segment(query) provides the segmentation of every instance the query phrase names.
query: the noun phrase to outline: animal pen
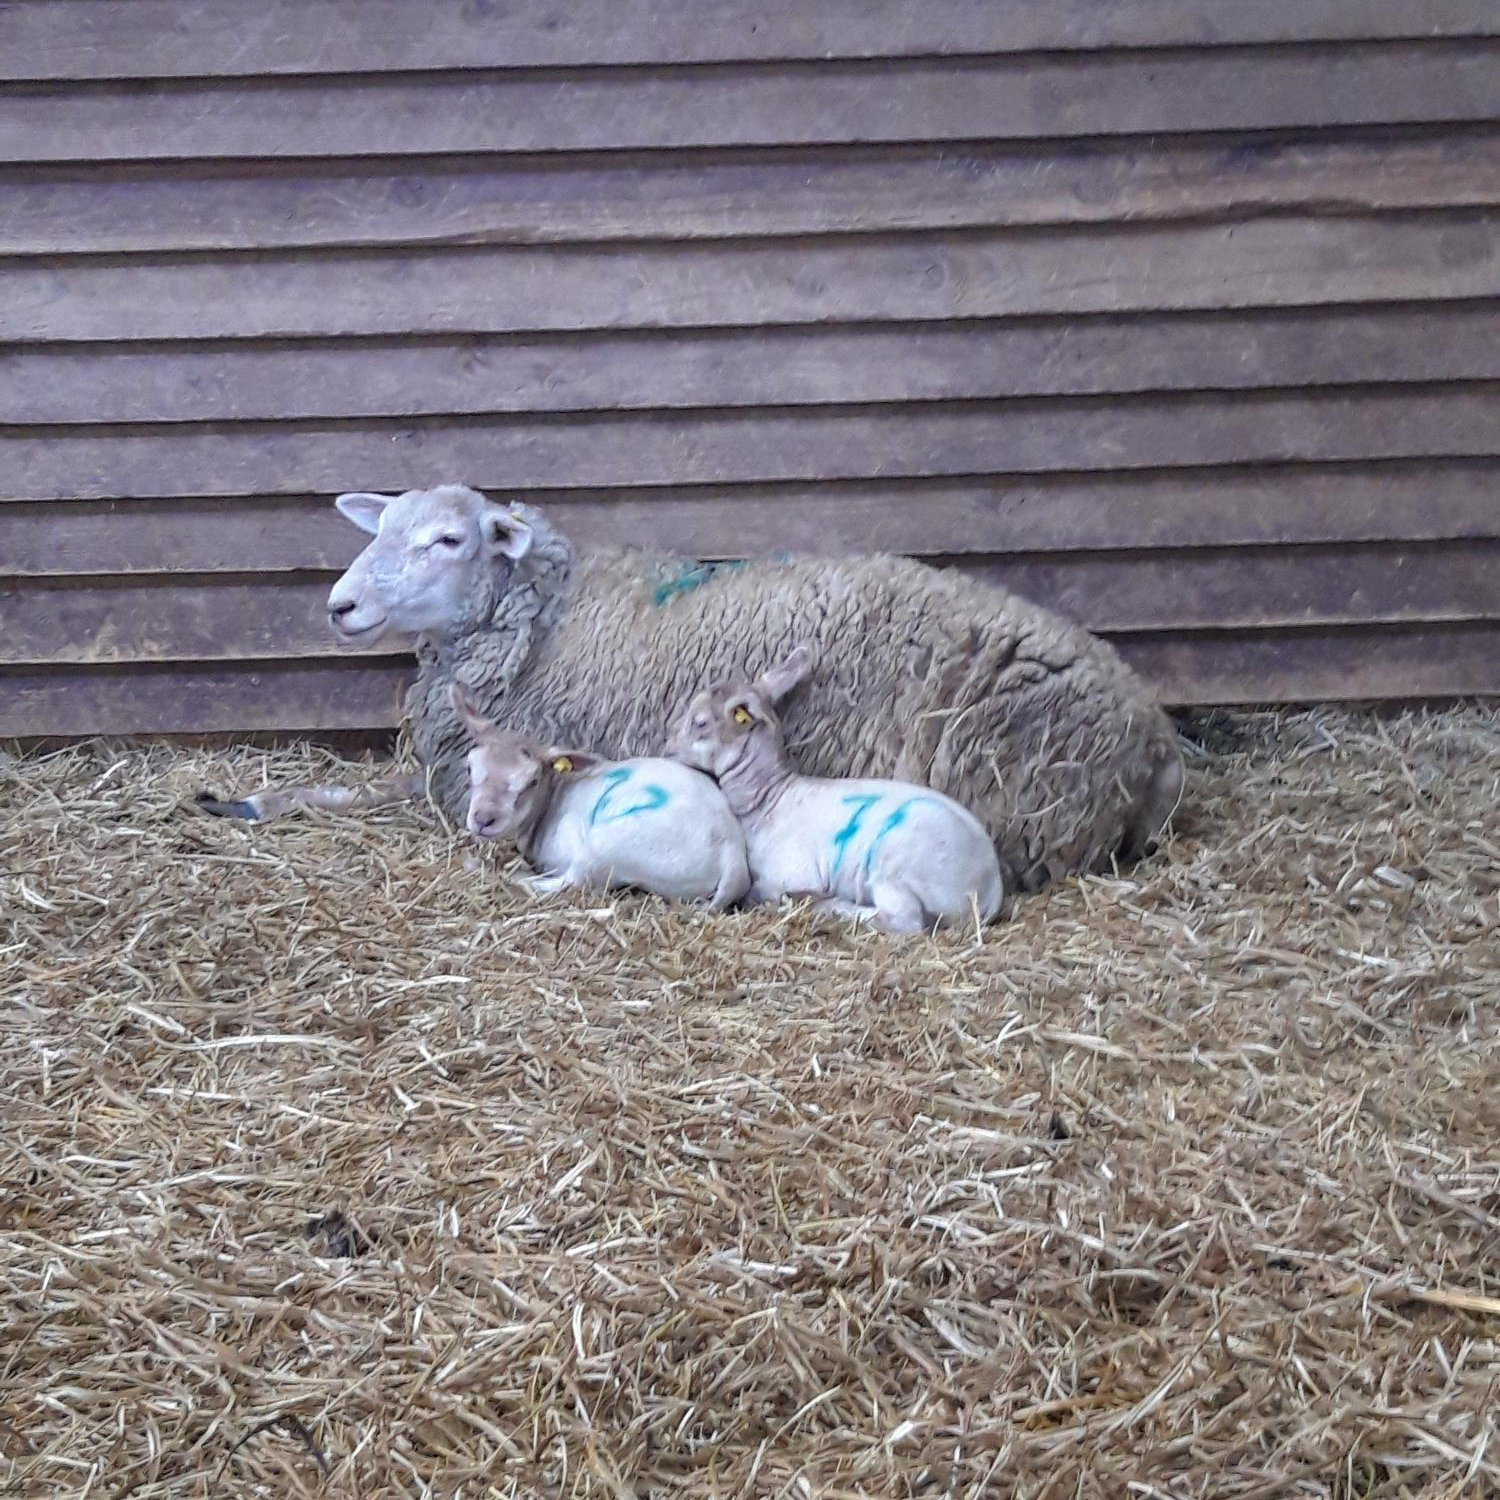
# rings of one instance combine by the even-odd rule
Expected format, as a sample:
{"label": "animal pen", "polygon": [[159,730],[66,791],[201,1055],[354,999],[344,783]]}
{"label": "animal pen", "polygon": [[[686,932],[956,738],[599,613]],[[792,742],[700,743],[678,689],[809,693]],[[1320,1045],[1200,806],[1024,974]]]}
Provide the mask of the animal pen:
{"label": "animal pen", "polygon": [[[1496,994],[1500,981],[1500,405],[1500,13],[1491,0],[766,0],[753,8],[706,0],[13,0],[0,15],[0,727],[0,1267],[0,1493],[119,1500],[541,1496],[1439,1497],[1500,1492]],[[324,602],[360,543],[330,497],[446,481],[537,504],[578,543],[627,542],[701,562],[797,551],[898,552],[994,580],[1103,634],[1178,713],[1190,775],[1169,839],[1149,858],[1012,900],[996,927],[902,945],[785,908],[708,915],[618,893],[539,900],[426,804],[244,827],[191,809],[200,787],[361,778],[355,753],[398,757],[406,654],[335,647]]]}

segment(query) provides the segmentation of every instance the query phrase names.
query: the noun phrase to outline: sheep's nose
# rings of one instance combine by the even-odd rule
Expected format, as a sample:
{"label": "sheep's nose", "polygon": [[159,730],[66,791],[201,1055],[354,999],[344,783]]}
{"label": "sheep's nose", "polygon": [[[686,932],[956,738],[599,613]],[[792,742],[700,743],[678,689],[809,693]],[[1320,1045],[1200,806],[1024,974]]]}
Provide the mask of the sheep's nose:
{"label": "sheep's nose", "polygon": [[469,822],[470,831],[480,837],[489,837],[495,826],[496,820],[493,815],[483,814],[485,815],[471,815]]}
{"label": "sheep's nose", "polygon": [[357,607],[355,602],[351,600],[331,600],[328,607],[328,612],[331,618],[336,621],[352,613]]}

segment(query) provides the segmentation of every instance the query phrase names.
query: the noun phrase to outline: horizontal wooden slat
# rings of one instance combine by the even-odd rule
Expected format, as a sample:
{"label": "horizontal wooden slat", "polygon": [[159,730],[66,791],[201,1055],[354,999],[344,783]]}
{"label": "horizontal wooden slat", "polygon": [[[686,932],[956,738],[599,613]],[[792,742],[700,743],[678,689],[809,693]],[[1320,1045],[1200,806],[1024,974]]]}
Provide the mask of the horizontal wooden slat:
{"label": "horizontal wooden slat", "polygon": [[1500,33],[1500,20],[1488,0],[1246,0],[1229,7],[1190,0],[1058,0],[925,0],[919,7],[897,0],[764,0],[751,9],[731,0],[578,0],[561,7],[549,0],[425,0],[259,0],[252,13],[236,0],[90,0],[85,4],[14,0],[0,9],[0,78],[18,80],[280,74],[686,62],[759,59],[1006,53],[1037,50],[1484,35]]}
{"label": "horizontal wooden slat", "polygon": [[696,66],[664,70],[583,70],[568,74],[459,74],[339,79],[99,84],[0,90],[0,161],[317,157],[1034,138],[1468,121],[1500,118],[1500,49],[1488,41],[1465,41],[965,59]]}
{"label": "horizontal wooden slat", "polygon": [[387,728],[399,723],[401,694],[414,672],[408,660],[360,658],[347,661],[226,663],[209,665],[180,664],[60,671],[53,669],[0,670],[0,739],[160,733],[228,733],[261,729],[316,730]]}
{"label": "horizontal wooden slat", "polygon": [[1312,219],[1278,216],[1238,223],[857,237],[660,247],[547,247],[111,261],[18,262],[4,269],[6,296],[0,303],[0,338],[51,341],[493,332],[973,318],[1020,315],[1449,300],[1500,295],[1500,213],[1473,213]]}
{"label": "horizontal wooden slat", "polygon": [[[565,492],[548,498],[548,514],[581,547],[623,540],[647,548],[712,559],[795,550],[888,551],[911,555],[1412,540],[1500,539],[1500,462],[1435,461],[1409,464],[1285,467],[1088,476],[1000,476],[945,480],[679,488],[617,493]],[[366,538],[337,514],[326,496],[10,504],[3,513],[4,571],[13,576],[323,570],[344,568],[362,547]]]}
{"label": "horizontal wooden slat", "polygon": [[1296,631],[1168,633],[1116,638],[1114,644],[1168,705],[1286,703],[1459,697],[1500,694],[1500,624],[1483,623],[1392,626]]}
{"label": "horizontal wooden slat", "polygon": [[1488,384],[1367,391],[920,404],[892,407],[449,420],[400,425],[383,422],[29,430],[0,437],[0,496],[14,500],[145,498],[336,491],[342,488],[403,489],[459,477],[479,487],[525,492],[553,489],[1099,470],[1275,462],[1492,455],[1500,448],[1500,390]]}
{"label": "horizontal wooden slat", "polygon": [[964,146],[748,153],[597,157],[404,164],[389,169],[368,163],[192,169],[116,165],[97,169],[23,169],[0,176],[0,255],[427,245],[517,244],[730,237],[1148,221],[1269,210],[1359,211],[1481,206],[1500,204],[1500,132],[1471,130],[1416,139],[1156,147]]}
{"label": "horizontal wooden slat", "polygon": [[[0,669],[0,738],[170,733],[387,728],[399,721],[399,697],[413,670],[408,662],[352,658],[346,661],[141,665],[127,667]],[[1249,632],[1175,632],[1117,637],[1115,644],[1169,705],[1353,700],[1500,694],[1500,623],[1481,622]]]}
{"label": "horizontal wooden slat", "polygon": [[13,423],[135,423],[792,405],[1437,381],[1500,379],[1500,303],[1448,306],[1300,310],[935,325],[768,329],[749,340],[737,331],[320,343],[133,346],[26,346],[0,351],[0,411]]}
{"label": "horizontal wooden slat", "polygon": [[[955,565],[1102,632],[1404,621],[1500,619],[1500,542],[1455,543],[1046,555],[1028,558],[964,558]],[[326,623],[325,604],[334,575],[181,581],[164,575],[135,581],[0,583],[0,663],[72,663],[328,656],[344,654]]]}

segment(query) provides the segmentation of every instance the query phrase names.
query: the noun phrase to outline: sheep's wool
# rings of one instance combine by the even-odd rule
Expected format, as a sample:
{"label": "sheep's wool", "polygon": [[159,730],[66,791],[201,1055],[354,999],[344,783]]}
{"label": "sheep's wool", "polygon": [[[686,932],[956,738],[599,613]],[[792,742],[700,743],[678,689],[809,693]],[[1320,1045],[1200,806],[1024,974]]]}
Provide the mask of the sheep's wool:
{"label": "sheep's wool", "polygon": [[994,836],[1007,888],[1035,889],[1056,877],[1139,854],[1171,814],[1182,786],[1182,762],[1173,727],[1144,684],[1108,645],[1077,626],[997,587],[898,558],[785,558],[714,569],[633,551],[602,551],[581,557],[537,511],[526,507],[537,540],[511,576],[487,577],[465,618],[479,623],[450,642],[423,647],[408,710],[415,747],[432,772],[432,790],[451,819],[462,820],[466,739],[449,700],[449,684],[458,679],[488,716],[555,746],[621,758],[659,753],[672,720],[693,693],[713,683],[751,678],[804,643],[818,658],[813,677],[784,707],[787,742],[800,770],[812,775],[888,777],[929,785],[970,807]]}

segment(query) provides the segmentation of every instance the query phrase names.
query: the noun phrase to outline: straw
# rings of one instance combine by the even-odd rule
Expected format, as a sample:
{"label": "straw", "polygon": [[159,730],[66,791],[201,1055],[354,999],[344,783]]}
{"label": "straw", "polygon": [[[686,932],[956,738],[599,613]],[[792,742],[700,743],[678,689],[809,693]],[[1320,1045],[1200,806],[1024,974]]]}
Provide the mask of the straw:
{"label": "straw", "polygon": [[1027,1497],[1432,1497],[1500,1493],[1495,1394],[1500,1382],[1500,1067],[1500,710],[1465,707],[1392,715],[1327,710],[1194,718],[1189,792],[1169,847],[1142,865],[1013,903],[993,930],[901,943],[794,910],[712,916],[625,894],[531,899],[506,856],[448,835],[422,807],[249,826],[207,819],[188,805],[198,788],[364,777],[370,769],[322,750],[90,746],[0,760],[0,1494],[97,1500],[280,1497],[1022,1496]]}

